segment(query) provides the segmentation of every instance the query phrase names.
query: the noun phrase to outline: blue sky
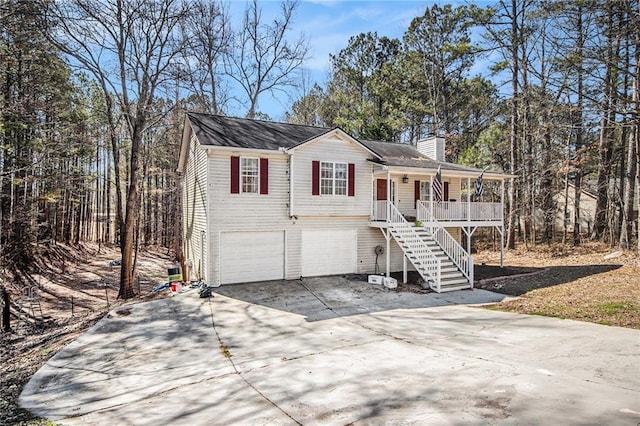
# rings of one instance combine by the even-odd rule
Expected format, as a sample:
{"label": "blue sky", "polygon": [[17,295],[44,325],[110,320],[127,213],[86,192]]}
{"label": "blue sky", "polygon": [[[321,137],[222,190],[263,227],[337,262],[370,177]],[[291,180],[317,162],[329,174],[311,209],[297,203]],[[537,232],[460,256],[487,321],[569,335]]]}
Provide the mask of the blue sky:
{"label": "blue sky", "polygon": [[[354,0],[349,1],[329,0],[306,0],[300,2],[295,18],[292,33],[292,38],[304,33],[310,45],[310,56],[305,66],[312,80],[324,85],[330,70],[329,55],[345,48],[350,37],[365,32],[377,32],[379,36],[401,39],[413,18],[422,15],[425,9],[436,3],[442,5],[449,3],[455,5],[463,2],[417,1],[400,1],[380,0],[376,1]],[[269,115],[273,120],[282,121],[291,103],[291,97],[278,92],[275,97],[264,95],[259,102],[259,110]],[[245,0],[234,0],[229,3],[232,22],[237,23],[241,19],[246,4]],[[263,15],[266,19],[279,11],[280,0],[260,0],[259,4],[263,10]],[[237,111],[228,111],[233,115],[242,115],[244,111],[241,106]]]}

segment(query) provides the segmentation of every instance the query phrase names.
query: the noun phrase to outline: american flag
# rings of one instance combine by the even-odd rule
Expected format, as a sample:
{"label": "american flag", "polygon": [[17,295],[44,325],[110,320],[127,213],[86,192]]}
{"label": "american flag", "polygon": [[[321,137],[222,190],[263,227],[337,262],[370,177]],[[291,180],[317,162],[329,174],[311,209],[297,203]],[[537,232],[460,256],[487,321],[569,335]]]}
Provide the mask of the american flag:
{"label": "american flag", "polygon": [[476,178],[475,185],[475,194],[477,198],[481,197],[483,193],[484,189],[483,188],[483,177],[484,171]]}
{"label": "american flag", "polygon": [[443,187],[441,173],[441,169],[439,165],[435,177],[432,183],[433,196],[433,200],[437,202],[438,203],[442,202],[443,198]]}

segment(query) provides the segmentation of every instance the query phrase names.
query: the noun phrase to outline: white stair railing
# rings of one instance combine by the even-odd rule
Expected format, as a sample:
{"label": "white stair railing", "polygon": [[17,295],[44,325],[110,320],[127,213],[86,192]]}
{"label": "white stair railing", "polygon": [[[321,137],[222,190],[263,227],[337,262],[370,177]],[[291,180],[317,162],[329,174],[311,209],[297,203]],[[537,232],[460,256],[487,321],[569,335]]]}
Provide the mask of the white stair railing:
{"label": "white stair railing", "polygon": [[395,205],[389,202],[389,208],[390,214],[388,219],[389,227],[395,237],[400,244],[403,250],[416,269],[425,280],[434,282],[438,292],[440,292],[441,272],[441,259],[434,254],[424,241],[417,233],[412,225],[404,218]]}
{"label": "white stair railing", "polygon": [[473,276],[474,270],[472,257],[451,235],[430,213],[428,208],[422,203],[418,203],[418,210],[417,217],[422,220],[422,227],[426,229],[437,243],[468,280],[473,288]]}

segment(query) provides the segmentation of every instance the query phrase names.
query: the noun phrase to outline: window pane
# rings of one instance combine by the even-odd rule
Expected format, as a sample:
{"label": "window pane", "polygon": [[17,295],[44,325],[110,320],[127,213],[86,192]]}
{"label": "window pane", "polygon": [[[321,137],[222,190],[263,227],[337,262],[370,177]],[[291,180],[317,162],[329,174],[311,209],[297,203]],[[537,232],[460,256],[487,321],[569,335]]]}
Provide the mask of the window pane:
{"label": "window pane", "polygon": [[424,201],[428,201],[430,198],[430,182],[428,181],[421,181],[420,184],[420,200]]}
{"label": "window pane", "polygon": [[335,163],[335,184],[334,195],[346,195],[347,191],[347,164],[339,163]]}
{"label": "window pane", "polygon": [[243,193],[257,193],[259,185],[258,178],[259,180],[259,162],[257,158],[241,158],[241,188]]}
{"label": "window pane", "polygon": [[333,176],[334,172],[333,163],[325,162],[321,162],[321,170],[320,183],[321,195],[333,195]]}

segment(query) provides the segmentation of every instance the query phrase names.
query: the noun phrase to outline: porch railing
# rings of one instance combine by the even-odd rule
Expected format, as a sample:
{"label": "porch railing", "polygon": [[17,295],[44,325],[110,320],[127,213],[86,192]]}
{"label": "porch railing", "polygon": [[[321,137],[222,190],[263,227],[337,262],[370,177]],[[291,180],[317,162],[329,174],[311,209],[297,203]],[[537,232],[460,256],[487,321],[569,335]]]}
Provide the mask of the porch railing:
{"label": "porch railing", "polygon": [[[389,229],[400,244],[404,252],[425,280],[432,280],[437,287],[437,291],[440,292],[441,276],[441,259],[436,256],[425,242],[417,233],[412,223],[409,223],[400,212],[395,205],[389,203],[390,214]],[[386,207],[386,200],[384,202]]]}
{"label": "porch railing", "polygon": [[[456,202],[448,201],[439,203],[433,202],[433,218],[440,222],[453,221],[497,221],[499,222],[503,220],[503,209],[501,203],[481,202]],[[418,201],[418,210],[417,219],[421,221],[427,221],[428,219],[423,212],[431,212],[430,201]],[[421,210],[420,206],[424,207]]]}
{"label": "porch railing", "polygon": [[387,204],[386,200],[375,200],[373,203],[373,219],[377,221],[386,221],[387,219]]}

